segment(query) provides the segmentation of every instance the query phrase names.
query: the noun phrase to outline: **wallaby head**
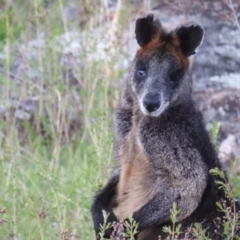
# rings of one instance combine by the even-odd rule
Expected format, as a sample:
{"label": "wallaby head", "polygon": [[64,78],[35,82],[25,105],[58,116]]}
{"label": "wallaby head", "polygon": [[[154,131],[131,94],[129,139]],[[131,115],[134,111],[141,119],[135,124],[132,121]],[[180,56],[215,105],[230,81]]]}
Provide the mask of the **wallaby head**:
{"label": "wallaby head", "polygon": [[131,84],[134,96],[143,114],[149,116],[158,117],[169,107],[180,103],[190,96],[191,88],[191,80],[185,76],[189,67],[189,56],[195,54],[195,50],[201,43],[203,36],[203,29],[198,25],[182,26],[170,32],[164,30],[159,20],[154,18],[153,14],[148,14],[147,17],[138,19],[135,28],[136,39],[141,48],[138,51],[136,55],[131,73]]}

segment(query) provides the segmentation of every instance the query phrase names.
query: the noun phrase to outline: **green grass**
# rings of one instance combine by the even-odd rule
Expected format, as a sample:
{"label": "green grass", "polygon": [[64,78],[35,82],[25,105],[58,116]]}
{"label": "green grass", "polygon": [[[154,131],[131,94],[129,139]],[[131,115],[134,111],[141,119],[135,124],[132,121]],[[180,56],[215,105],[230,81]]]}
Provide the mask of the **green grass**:
{"label": "green grass", "polygon": [[[0,118],[0,239],[16,239],[20,240],[35,239],[53,240],[58,239],[94,239],[90,208],[94,194],[100,186],[104,184],[110,172],[112,163],[112,110],[117,94],[117,82],[114,81],[122,75],[120,71],[113,71],[113,65],[117,54],[121,54],[117,45],[107,49],[108,59],[94,60],[89,60],[89,56],[94,53],[98,39],[89,42],[88,49],[84,48],[76,54],[80,56],[81,62],[73,66],[82,85],[76,87],[63,80],[63,72],[67,69],[61,65],[62,50],[56,47],[56,39],[59,35],[73,31],[78,31],[88,42],[88,38],[97,25],[97,17],[90,13],[91,24],[79,27],[79,19],[69,20],[63,16],[61,8],[65,6],[67,1],[58,0],[48,9],[44,9],[43,1],[29,0],[27,1],[16,1],[12,4],[3,2],[4,11],[0,12],[1,29],[0,36],[0,52],[6,54],[1,59],[3,67],[0,77],[0,106],[8,106],[7,115]],[[35,58],[27,58],[27,51],[21,56],[28,65],[38,73],[37,79],[30,79],[26,71],[17,79],[12,79],[10,71],[18,55],[16,51],[21,44],[27,45],[31,40],[39,38],[44,33],[46,43],[45,48],[34,48]],[[23,101],[33,97],[37,97],[37,106],[31,120],[20,120],[15,117],[15,107],[11,100],[14,97]],[[69,132],[73,119],[76,125],[75,129]],[[75,2],[79,7],[82,2]],[[76,95],[81,99],[72,97]],[[99,35],[99,40],[104,36]],[[110,19],[106,27],[111,23]]]}
{"label": "green grass", "polygon": [[[40,146],[35,149],[25,148],[19,147],[15,141],[11,143],[2,145],[4,151],[1,157],[1,208],[7,210],[0,216],[7,222],[0,225],[0,235],[7,237],[13,235],[18,239],[60,239],[60,237],[66,230],[70,234],[75,234],[79,236],[83,239],[93,239],[93,232],[91,228],[91,223],[89,210],[93,194],[96,190],[98,182],[104,181],[100,168],[101,164],[97,150],[93,144],[84,143],[79,142],[79,147],[74,149],[70,144],[59,149],[46,150],[44,146]],[[109,152],[107,148],[105,152]],[[57,155],[54,151],[58,151]]]}

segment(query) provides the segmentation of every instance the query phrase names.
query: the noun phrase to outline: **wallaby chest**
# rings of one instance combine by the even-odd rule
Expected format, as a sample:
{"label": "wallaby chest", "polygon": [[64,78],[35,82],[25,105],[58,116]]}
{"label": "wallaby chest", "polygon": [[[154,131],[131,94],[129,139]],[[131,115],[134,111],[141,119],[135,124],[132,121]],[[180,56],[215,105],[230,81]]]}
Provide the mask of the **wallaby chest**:
{"label": "wallaby chest", "polygon": [[154,193],[154,189],[152,180],[151,176],[151,172],[150,163],[142,143],[139,129],[134,126],[128,134],[122,143],[119,149],[121,175],[120,173],[120,180],[118,186],[117,202],[118,206],[115,212],[120,219],[124,219],[141,208],[144,205],[153,197]]}

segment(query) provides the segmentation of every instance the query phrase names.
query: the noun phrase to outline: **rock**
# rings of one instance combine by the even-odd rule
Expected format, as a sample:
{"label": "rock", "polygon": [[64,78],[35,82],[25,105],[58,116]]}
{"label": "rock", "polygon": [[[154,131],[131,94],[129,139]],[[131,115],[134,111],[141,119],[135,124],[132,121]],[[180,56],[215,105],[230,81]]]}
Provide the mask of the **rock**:
{"label": "rock", "polygon": [[220,160],[224,165],[228,164],[229,166],[229,162],[231,162],[234,157],[233,154],[234,150],[236,147],[236,139],[234,135],[230,134],[229,134],[227,138],[222,141],[219,148],[219,152],[218,155]]}
{"label": "rock", "polygon": [[[236,156],[240,161],[240,141],[238,140],[240,137],[240,111],[239,113],[240,105],[240,90],[227,89],[217,90],[214,88],[208,88],[203,91],[195,92],[194,95],[195,100],[199,108],[203,113],[203,114],[207,129],[210,131],[212,126],[214,122],[219,122],[220,126],[218,139],[218,143],[219,147],[227,138],[227,142],[232,141],[232,137],[228,138],[230,136],[234,136],[235,140],[235,145],[234,143],[231,149],[231,154],[227,154],[227,159],[232,156],[232,161]],[[221,156],[221,160],[225,162],[224,157]],[[226,146],[225,144],[222,146]]]}
{"label": "rock", "polygon": [[207,122],[207,123],[212,121],[215,117],[217,114],[217,110],[213,108],[210,108],[208,109],[203,113],[205,122]]}

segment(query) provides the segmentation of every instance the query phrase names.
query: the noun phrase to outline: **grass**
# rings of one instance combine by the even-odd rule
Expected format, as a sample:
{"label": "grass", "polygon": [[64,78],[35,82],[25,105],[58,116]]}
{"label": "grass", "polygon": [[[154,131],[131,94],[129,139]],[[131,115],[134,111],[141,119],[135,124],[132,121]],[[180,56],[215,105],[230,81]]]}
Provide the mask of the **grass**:
{"label": "grass", "polygon": [[[93,59],[100,38],[104,38],[103,34],[99,34],[98,38],[91,38],[92,30],[97,28],[98,17],[89,12],[89,22],[79,28],[79,18],[69,19],[63,14],[67,1],[57,0],[48,8],[44,8],[44,2],[35,0],[22,1],[18,0],[12,3],[4,2],[1,5],[2,10],[0,14],[1,28],[0,40],[1,58],[3,65],[0,76],[1,86],[0,105],[3,110],[0,125],[0,239],[16,239],[20,240],[35,239],[47,240],[62,239],[95,239],[90,214],[90,207],[94,193],[106,180],[111,168],[112,154],[112,109],[117,93],[117,84],[112,80],[122,76],[121,71],[114,71],[112,63],[117,61],[113,58],[120,52],[114,44],[105,50],[108,56],[104,59]],[[88,45],[64,55],[64,45],[56,44],[58,37],[78,30],[80,37],[79,41],[82,45],[86,41]],[[21,107],[14,105],[16,98],[18,105],[30,99],[34,99],[35,108],[30,119],[19,119],[16,115],[17,110],[25,112]],[[36,76],[32,77],[26,69],[16,77],[12,76],[12,67],[19,56],[26,68],[36,71]],[[71,77],[63,77],[68,71],[68,66],[61,64],[63,57],[67,58],[68,54],[74,58],[71,67],[75,72],[76,84],[71,84]],[[37,39],[44,39],[44,47],[29,47],[32,42]],[[19,52],[15,50],[24,46],[25,50]],[[110,19],[106,24],[106,31],[111,23]],[[79,6],[81,2],[71,1]]]}

